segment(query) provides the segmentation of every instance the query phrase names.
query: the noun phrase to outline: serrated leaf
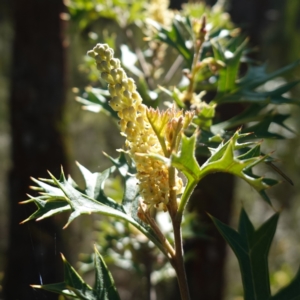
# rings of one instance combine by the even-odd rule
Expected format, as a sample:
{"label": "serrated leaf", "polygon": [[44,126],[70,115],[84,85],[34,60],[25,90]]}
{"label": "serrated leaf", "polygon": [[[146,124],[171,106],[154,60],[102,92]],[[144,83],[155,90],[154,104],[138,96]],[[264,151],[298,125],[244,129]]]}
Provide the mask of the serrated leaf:
{"label": "serrated leaf", "polygon": [[167,29],[163,27],[157,22],[153,20],[148,20],[148,23],[154,27],[157,31],[155,38],[171,46],[177,50],[183,57],[187,63],[189,67],[192,65],[193,55],[193,51],[187,47],[186,40],[192,40],[191,24],[189,18],[190,17],[184,17],[177,14],[173,19],[173,21],[171,29]]}
{"label": "serrated leaf", "polygon": [[242,87],[246,87],[246,85],[248,89],[252,89],[258,87],[266,82],[275,78],[283,75],[287,73],[295,68],[300,65],[300,60],[298,60],[282,68],[271,73],[266,73],[266,64],[265,64],[258,66],[249,66],[248,72],[247,73],[243,78],[239,80],[239,85]]}
{"label": "serrated leaf", "polygon": [[131,215],[135,220],[137,215],[133,212],[132,208],[133,202],[135,202],[139,194],[139,187],[137,178],[132,174],[136,173],[136,169],[132,166],[131,167],[127,160],[124,153],[121,153],[119,157],[115,159],[105,154],[111,161],[117,169],[122,177],[123,177],[124,187],[124,192],[122,200],[122,206],[126,213]]}
{"label": "serrated leaf", "polygon": [[48,184],[42,181],[45,181],[45,179],[43,180],[38,180],[34,178],[31,178],[32,182],[33,181],[42,189],[43,193],[50,194],[53,196],[57,196],[64,197],[64,193],[58,188],[53,186],[53,180],[50,180],[52,181],[46,180],[52,183],[52,185]]}
{"label": "serrated leaf", "polygon": [[124,212],[122,206],[117,203],[113,200],[105,196],[104,192],[104,188],[105,182],[109,177],[114,170],[114,168],[110,168],[100,173],[99,172],[95,173],[92,173],[84,167],[77,162],[77,166],[78,166],[84,178],[86,186],[85,190],[85,194],[89,197],[94,199],[108,206],[118,210],[122,212]]}
{"label": "serrated leaf", "polygon": [[[246,132],[253,133],[253,135],[249,136],[248,139],[255,138],[262,138],[283,139],[285,136],[269,131],[269,129],[271,124],[275,124],[291,132],[295,132],[285,124],[286,119],[291,116],[278,113],[272,109],[266,112],[262,112],[265,110],[265,106],[260,104],[251,105],[241,113],[228,120],[212,125],[210,129],[213,134],[221,134],[231,129],[239,126],[243,126],[242,132]],[[248,127],[243,125],[252,122],[256,122],[256,124]]]}
{"label": "serrated leaf", "polygon": [[155,110],[150,108],[147,112],[147,118],[150,124],[158,139],[164,153],[166,155],[168,151],[166,146],[165,139],[165,134],[166,126],[169,120],[169,115],[165,112],[161,112],[157,109]]}
{"label": "serrated leaf", "polygon": [[69,263],[62,254],[62,257],[64,265],[64,281],[69,290],[73,291],[78,297],[80,295],[81,300],[82,299],[94,299],[96,298],[91,298],[92,294],[92,288],[87,284],[84,281],[81,277]]}
{"label": "serrated leaf", "polygon": [[[278,181],[273,180],[271,185],[268,184],[272,182],[262,177],[254,176],[251,170],[251,168],[261,162],[266,160],[267,156],[263,156],[259,155],[255,156],[253,155],[258,153],[259,143],[238,143],[238,140],[247,136],[247,134],[242,134],[238,130],[231,139],[224,144],[222,143],[215,149],[211,149],[212,153],[211,157],[201,166],[201,170],[199,173],[199,180],[208,174],[218,172],[223,172],[230,173],[243,179],[258,191],[264,199],[264,200],[270,204],[270,201],[265,192],[265,188],[266,189],[273,185]],[[250,148],[248,147],[255,144],[255,149],[251,151],[248,149],[248,155],[244,156],[239,156],[235,154],[235,150],[240,150],[244,148]]]}
{"label": "serrated leaf", "polygon": [[[242,55],[248,41],[246,40],[236,48],[234,52],[232,52],[227,49],[223,48],[219,42],[212,41],[212,46],[214,53],[216,59],[224,62],[226,66],[219,70],[218,90],[218,94],[216,97],[215,102],[219,103],[218,99],[223,95],[230,92],[235,89],[236,85],[236,81],[238,77],[239,66]],[[226,54],[230,52],[230,55]]]}
{"label": "serrated leaf", "polygon": [[[229,103],[238,102],[259,103],[265,105],[269,103],[276,104],[276,105],[288,103],[291,104],[300,104],[300,101],[297,99],[292,99],[282,96],[289,90],[299,83],[299,81],[294,81],[286,84],[278,88],[271,91],[258,91],[257,88],[262,85],[271,80],[279,76],[281,76],[295,68],[300,65],[300,60],[299,60],[283,68],[271,73],[266,73],[266,65],[258,66],[253,66],[249,65],[248,70],[245,76],[240,79],[236,78],[236,86],[227,93],[219,93],[213,101],[213,102],[218,103]],[[220,81],[222,75],[226,77],[228,75],[220,73]]]}
{"label": "serrated leaf", "polygon": [[197,180],[198,177],[200,172],[200,168],[195,156],[194,151],[195,153],[196,141],[197,133],[193,134],[190,138],[184,135],[182,135],[182,144],[180,153],[177,155],[172,155],[171,160],[172,165],[179,169],[189,180],[193,180],[191,179]]}
{"label": "serrated leaf", "polygon": [[74,297],[78,297],[85,300],[97,300],[101,298],[95,298],[92,292],[92,288],[87,284],[84,281],[81,277],[62,255],[64,266],[64,282],[60,283],[46,285],[36,286],[32,286],[35,288],[40,288],[48,291],[53,292],[64,295]]}
{"label": "serrated leaf", "polygon": [[31,287],[45,290],[51,292],[56,293],[62,295],[68,296],[74,298],[76,297],[76,295],[73,291],[69,290],[65,282],[61,282],[61,283],[50,284],[42,285],[31,285]]}
{"label": "serrated leaf", "polygon": [[128,172],[129,173],[133,174],[137,172],[136,171],[134,167],[129,164],[125,156],[125,152],[121,152],[119,157],[116,159],[112,158],[112,157],[105,153],[103,154],[107,157],[108,157],[113,164],[117,169],[122,177],[124,177],[124,178],[128,176]]}
{"label": "serrated leaf", "polygon": [[120,298],[117,291],[112,277],[103,259],[95,247],[95,259],[94,257],[96,271],[95,278],[95,284],[93,289],[89,286],[63,256],[62,257],[64,265],[64,282],[53,284],[44,285],[38,286],[34,285],[33,288],[40,288],[52,292],[76,298],[87,300],[120,300]]}
{"label": "serrated leaf", "polygon": [[250,132],[255,134],[255,138],[267,138],[282,139],[286,138],[284,136],[279,134],[275,133],[269,131],[269,128],[272,123],[276,124],[290,131],[293,131],[282,123],[290,116],[288,115],[280,115],[268,114],[270,115],[265,115],[263,119],[261,121],[254,125],[249,127],[245,127],[242,131],[243,132]]}
{"label": "serrated leaf", "polygon": [[[32,199],[22,202],[25,204],[33,201],[37,207],[37,211],[21,223],[37,218],[42,219],[64,211],[71,210],[71,213],[67,222],[64,228],[66,228],[74,219],[83,214],[87,214],[96,213],[121,219],[129,223],[135,227],[151,240],[165,255],[167,255],[166,251],[154,232],[150,229],[148,225],[140,221],[137,217],[138,201],[138,197],[136,197],[136,181],[128,182],[128,187],[133,184],[132,191],[127,190],[126,201],[132,203],[130,208],[127,204],[125,206],[118,204],[113,200],[102,194],[101,198],[95,199],[82,192],[75,188],[73,184],[67,180],[62,172],[60,179],[56,179],[51,173],[51,180],[47,180],[48,182],[52,182],[55,189],[53,189],[54,195],[51,194],[51,189],[46,186],[48,194],[37,197],[32,197]],[[93,191],[95,176],[83,167],[81,167],[89,186],[89,192]],[[59,196],[59,200],[57,194],[62,194],[57,192],[57,188],[61,190],[64,196]],[[102,180],[106,178],[107,174],[100,179]],[[131,196],[136,198],[131,199],[129,197]],[[120,159],[114,162],[120,162]],[[91,179],[92,183],[88,183]],[[121,164],[122,168],[125,166]],[[39,184],[39,181],[35,181]]]}
{"label": "serrated leaf", "polygon": [[96,269],[95,285],[93,290],[95,295],[97,295],[97,299],[102,300],[120,300],[120,298],[115,286],[115,284],[111,274],[108,269],[102,257],[95,247],[95,271]]}
{"label": "serrated leaf", "polygon": [[179,204],[178,212],[183,212],[183,211],[192,192],[197,184],[199,180],[198,175],[200,171],[200,168],[195,156],[196,138],[198,133],[197,132],[189,138],[182,134],[182,141],[181,150],[178,155],[171,155],[171,164],[179,170],[186,176],[187,180],[187,184],[184,191]]}
{"label": "serrated leaf", "polygon": [[245,300],[265,300],[270,298],[270,289],[268,265],[268,253],[276,230],[279,214],[277,213],[267,220],[259,229],[255,230],[244,209],[242,209],[240,219],[238,232],[234,230],[214,217],[210,216],[221,234],[228,243],[234,252],[239,262],[242,278]]}
{"label": "serrated leaf", "polygon": [[139,193],[139,187],[137,178],[132,176],[128,176],[125,180],[125,184],[124,193],[122,201],[122,204],[128,214],[129,212],[130,214],[133,201],[138,197]]}
{"label": "serrated leaf", "polygon": [[50,196],[46,198],[48,200],[43,200],[43,198],[39,198],[31,197],[30,195],[31,199],[20,203],[22,204],[26,204],[32,202],[37,206],[37,210],[31,215],[28,218],[21,222],[21,224],[31,220],[41,220],[45,218],[47,218],[56,214],[62,213],[62,212],[70,210],[70,205],[64,200],[57,200],[57,198],[53,197]]}

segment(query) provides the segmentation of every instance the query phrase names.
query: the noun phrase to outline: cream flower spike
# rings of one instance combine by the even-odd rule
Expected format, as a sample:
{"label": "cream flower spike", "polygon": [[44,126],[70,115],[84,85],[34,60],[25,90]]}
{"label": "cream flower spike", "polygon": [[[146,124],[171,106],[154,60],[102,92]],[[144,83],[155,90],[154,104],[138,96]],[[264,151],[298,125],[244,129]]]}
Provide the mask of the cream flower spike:
{"label": "cream flower spike", "polygon": [[139,181],[140,194],[148,207],[162,207],[166,212],[171,188],[177,195],[182,193],[183,187],[182,179],[175,174],[175,186],[170,186],[169,179],[169,167],[164,161],[155,158],[161,156],[168,157],[174,152],[178,152],[182,130],[188,126],[192,119],[193,115],[189,112],[184,114],[174,108],[168,110],[164,112],[147,108],[142,102],[142,98],[136,90],[136,86],[132,78],[128,78],[119,61],[113,57],[114,51],[106,44],[98,44],[87,54],[95,59],[102,78],[108,83],[108,89],[111,95],[110,106],[117,112],[120,119],[120,124],[121,132],[126,138],[126,146],[130,155],[136,164],[137,173],[137,177]]}

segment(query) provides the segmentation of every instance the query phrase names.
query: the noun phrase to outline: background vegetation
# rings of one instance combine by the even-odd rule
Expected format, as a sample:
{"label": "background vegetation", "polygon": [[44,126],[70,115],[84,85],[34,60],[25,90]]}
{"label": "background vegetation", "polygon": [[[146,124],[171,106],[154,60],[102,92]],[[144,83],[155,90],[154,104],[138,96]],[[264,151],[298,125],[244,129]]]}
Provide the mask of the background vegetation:
{"label": "background vegetation", "polygon": [[[113,155],[114,149],[119,148],[122,143],[117,130],[104,115],[100,115],[82,112],[79,104],[75,103],[72,87],[84,87],[89,81],[86,70],[83,55],[97,40],[97,29],[107,25],[107,38],[112,38],[109,29],[113,31],[115,24],[110,20],[95,21],[99,16],[92,9],[90,14],[74,16],[69,20],[67,8],[61,7],[60,16],[65,26],[62,30],[65,53],[66,79],[65,83],[66,93],[66,100],[63,117],[59,120],[59,127],[63,133],[65,154],[66,152],[69,168],[73,174],[77,172],[73,167],[75,159],[91,170],[97,171],[107,167],[107,160],[103,159],[102,150]],[[263,61],[268,60],[269,69],[274,70],[299,58],[299,6],[298,1],[278,1],[270,3],[266,1],[228,1],[228,10],[237,24],[250,34],[252,45],[260,48],[255,57]],[[272,278],[275,288],[283,285],[291,278],[299,264],[300,237],[299,230],[299,208],[297,204],[299,196],[299,168],[300,160],[298,139],[294,137],[288,142],[269,142],[267,150],[275,150],[275,156],[280,159],[279,165],[293,180],[295,184],[293,188],[284,183],[271,191],[271,196],[277,207],[284,207],[272,252],[273,270]],[[1,166],[0,182],[1,246],[0,262],[2,266],[1,270],[4,274],[9,246],[9,201],[7,183],[8,173],[14,166],[11,150],[13,145],[11,137],[12,127],[10,123],[8,106],[11,97],[13,82],[12,44],[16,28],[16,10],[21,1],[13,0],[13,5],[8,1],[1,1],[0,8],[0,31],[2,39],[0,46],[0,93],[1,98],[0,107],[0,144]],[[36,230],[28,224],[24,231],[17,252],[28,250],[32,257],[31,266],[39,276],[28,282],[22,277],[14,284],[20,287],[37,280],[46,280],[46,263],[45,252],[42,245],[48,245],[46,241],[52,240],[51,252],[54,257],[64,248],[57,242],[59,229],[46,233],[41,229]],[[254,221],[258,224],[265,219],[267,210],[263,203],[256,201],[248,201],[248,198],[257,198],[251,189],[239,181],[235,191],[235,199],[231,223],[235,224],[242,201]],[[82,228],[92,223],[91,219],[85,218],[76,223],[64,234],[68,242],[65,246],[70,254],[69,260],[76,262],[79,258],[75,256],[80,246],[82,252],[89,252],[91,243],[96,238],[92,235],[84,235]],[[239,274],[233,271],[237,268],[234,257],[227,264],[227,273],[226,277],[227,290],[226,294],[240,296]],[[139,288],[129,295],[129,283],[120,279],[127,277],[119,268],[118,273],[123,290],[124,299],[144,299],[138,294]],[[285,107],[286,112],[292,113],[293,118],[289,120],[291,126],[299,133],[299,111],[296,107],[292,112],[289,107]],[[61,161],[51,166],[40,165],[40,170],[51,169],[54,173],[59,171]],[[44,6],[33,12],[33,18],[41,18],[46,13]],[[24,176],[43,176],[43,174],[28,170]],[[31,295],[21,298],[28,299],[42,297],[31,291]],[[25,199],[25,191],[17,202]],[[28,267],[24,267],[24,275],[30,271]],[[300,76],[296,73],[288,75],[294,78]],[[294,90],[294,99],[300,91]],[[72,248],[77,250],[72,257]],[[56,225],[60,225],[60,220],[56,220]],[[45,40],[50,38],[45,33]],[[14,222],[22,221],[21,217]],[[172,294],[172,283],[169,288]],[[37,5],[32,0],[32,6]],[[32,12],[28,11],[28,18]],[[274,85],[281,84],[275,81]],[[52,148],[52,152],[58,149]]]}

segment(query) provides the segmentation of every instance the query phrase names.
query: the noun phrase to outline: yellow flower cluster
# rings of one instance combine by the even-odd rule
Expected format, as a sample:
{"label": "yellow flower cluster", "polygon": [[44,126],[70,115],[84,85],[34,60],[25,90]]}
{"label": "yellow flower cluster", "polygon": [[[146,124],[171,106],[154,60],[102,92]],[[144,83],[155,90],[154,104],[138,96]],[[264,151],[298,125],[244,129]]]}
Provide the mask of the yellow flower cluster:
{"label": "yellow flower cluster", "polygon": [[169,180],[169,168],[164,161],[157,158],[169,156],[174,150],[178,149],[178,141],[180,137],[181,130],[190,122],[192,116],[182,117],[182,111],[179,112],[174,109],[170,109],[163,113],[157,110],[149,109],[142,103],[142,99],[137,91],[133,79],[129,78],[121,67],[118,59],[113,58],[114,52],[107,44],[98,44],[87,54],[95,59],[102,78],[108,83],[108,89],[111,95],[110,106],[117,112],[120,119],[121,132],[126,138],[126,146],[136,165],[137,171],[137,177],[139,181],[140,194],[147,205],[157,207],[162,203],[165,211],[166,205],[169,201],[170,189],[176,190],[176,194],[182,193],[183,183],[181,178],[176,175],[175,182],[175,186],[170,187]]}

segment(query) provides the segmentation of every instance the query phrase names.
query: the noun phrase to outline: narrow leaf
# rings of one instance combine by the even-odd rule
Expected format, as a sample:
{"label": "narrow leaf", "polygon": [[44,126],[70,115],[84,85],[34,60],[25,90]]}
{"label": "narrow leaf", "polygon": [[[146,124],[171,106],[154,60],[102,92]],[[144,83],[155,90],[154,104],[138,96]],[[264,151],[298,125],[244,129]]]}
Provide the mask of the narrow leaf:
{"label": "narrow leaf", "polygon": [[115,286],[115,284],[111,274],[108,269],[102,257],[95,247],[95,265],[96,273],[94,290],[94,294],[97,298],[95,299],[108,300],[120,300],[120,298]]}
{"label": "narrow leaf", "polygon": [[268,263],[268,253],[276,230],[279,214],[275,214],[262,225],[259,229],[255,230],[244,209],[242,209],[240,219],[238,232],[211,216],[214,223],[221,234],[228,243],[234,252],[239,262],[242,278],[245,300],[265,300],[270,298],[270,289]]}

